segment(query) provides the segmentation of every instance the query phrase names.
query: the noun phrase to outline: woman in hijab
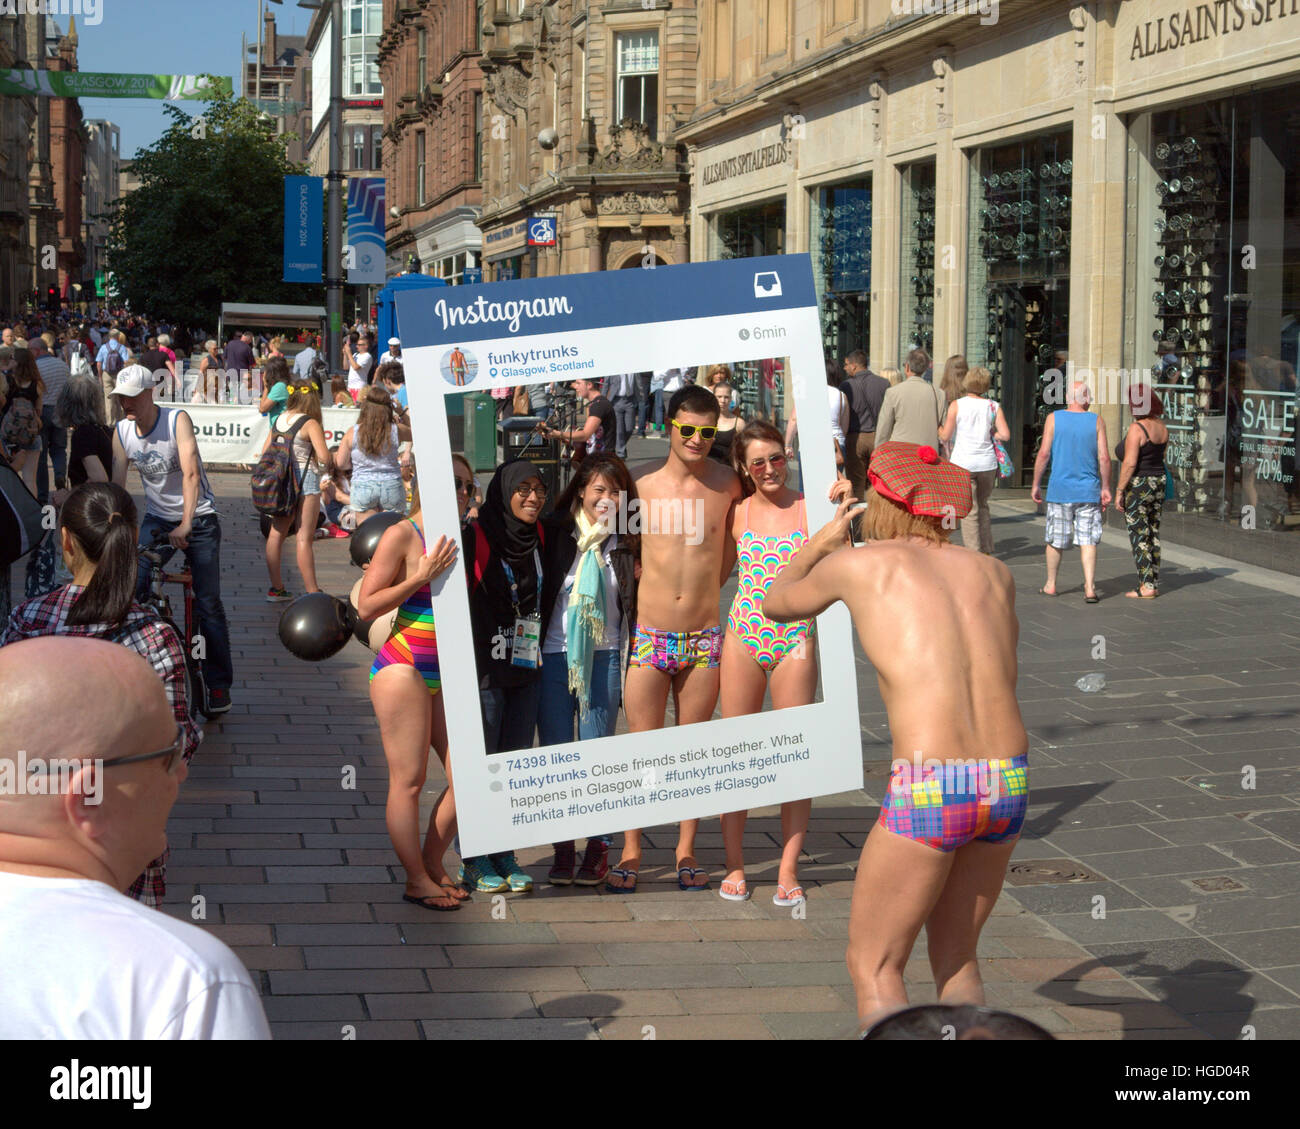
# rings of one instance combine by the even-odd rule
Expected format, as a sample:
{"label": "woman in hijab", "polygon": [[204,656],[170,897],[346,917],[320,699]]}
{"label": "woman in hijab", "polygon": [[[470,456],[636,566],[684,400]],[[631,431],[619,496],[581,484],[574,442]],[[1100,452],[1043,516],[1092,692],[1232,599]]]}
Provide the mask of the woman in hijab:
{"label": "woman in hijab", "polygon": [[[467,577],[486,751],[490,754],[532,748],[538,718],[541,684],[541,636],[542,542],[538,521],[546,500],[546,488],[534,463],[518,458],[500,466],[491,481],[477,519],[466,527]],[[513,851],[464,859],[460,879],[481,892],[531,892],[533,879],[520,868]]]}

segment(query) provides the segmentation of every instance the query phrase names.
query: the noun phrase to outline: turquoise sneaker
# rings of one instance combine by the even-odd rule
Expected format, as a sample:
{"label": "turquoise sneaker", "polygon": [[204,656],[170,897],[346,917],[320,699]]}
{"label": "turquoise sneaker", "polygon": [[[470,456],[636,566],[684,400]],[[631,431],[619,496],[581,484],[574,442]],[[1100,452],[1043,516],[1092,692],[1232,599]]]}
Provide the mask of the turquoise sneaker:
{"label": "turquoise sneaker", "polygon": [[489,856],[490,862],[498,875],[504,875],[512,892],[531,892],[533,887],[533,880],[519,865],[514,852],[506,852]]}
{"label": "turquoise sneaker", "polygon": [[463,860],[459,868],[458,882],[470,886],[478,892],[489,893],[501,892],[512,887],[506,878],[494,870],[492,859],[488,856],[477,856]]}

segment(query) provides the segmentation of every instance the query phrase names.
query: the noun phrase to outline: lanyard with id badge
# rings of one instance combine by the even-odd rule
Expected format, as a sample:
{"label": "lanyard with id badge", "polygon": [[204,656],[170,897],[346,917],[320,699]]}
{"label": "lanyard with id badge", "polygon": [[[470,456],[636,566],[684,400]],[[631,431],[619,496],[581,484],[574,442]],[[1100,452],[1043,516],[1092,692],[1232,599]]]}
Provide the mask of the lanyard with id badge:
{"label": "lanyard with id badge", "polygon": [[[535,670],[540,666],[541,630],[541,616],[536,612],[526,617],[520,613],[518,587],[515,576],[508,562],[502,557],[501,562],[503,570],[510,587],[515,620],[512,638],[511,666]],[[537,577],[537,593],[534,603],[539,603],[542,589],[543,571],[539,553],[535,547],[533,553]]]}

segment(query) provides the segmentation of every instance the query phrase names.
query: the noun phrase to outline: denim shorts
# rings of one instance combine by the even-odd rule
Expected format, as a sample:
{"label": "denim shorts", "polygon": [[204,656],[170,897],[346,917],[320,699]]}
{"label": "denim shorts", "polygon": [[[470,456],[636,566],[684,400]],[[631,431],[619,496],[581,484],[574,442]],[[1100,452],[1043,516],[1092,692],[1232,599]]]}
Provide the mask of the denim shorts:
{"label": "denim shorts", "polygon": [[322,475],[318,469],[307,469],[302,480],[301,494],[304,496],[313,495],[319,495],[321,492],[320,480]]}
{"label": "denim shorts", "polygon": [[378,510],[404,512],[406,508],[405,486],[401,478],[395,479],[377,479],[361,481],[352,480],[350,495],[350,508],[358,513],[370,510]]}

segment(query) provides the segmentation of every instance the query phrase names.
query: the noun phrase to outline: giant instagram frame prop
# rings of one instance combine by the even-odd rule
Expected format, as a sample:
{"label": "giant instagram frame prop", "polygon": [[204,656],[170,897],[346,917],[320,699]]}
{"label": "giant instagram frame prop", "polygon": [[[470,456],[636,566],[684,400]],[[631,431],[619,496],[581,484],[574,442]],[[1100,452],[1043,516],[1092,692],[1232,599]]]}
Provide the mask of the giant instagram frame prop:
{"label": "giant instagram frame prop", "polygon": [[[396,296],[427,537],[459,528],[444,395],[453,393],[724,361],[788,356],[799,426],[809,522],[814,531],[834,515],[826,494],[835,474],[817,307],[809,257],[794,255],[573,275],[401,293]],[[455,565],[432,586],[448,735],[454,771],[462,853],[468,856],[701,817],[860,788],[863,782],[850,614],[839,604],[818,617],[816,635],[823,700],[807,706],[489,756],[485,752],[462,546]]]}

